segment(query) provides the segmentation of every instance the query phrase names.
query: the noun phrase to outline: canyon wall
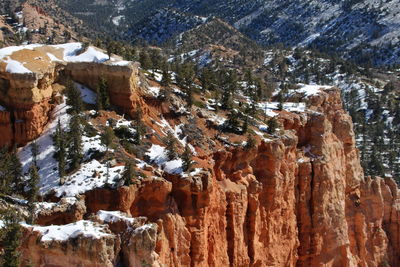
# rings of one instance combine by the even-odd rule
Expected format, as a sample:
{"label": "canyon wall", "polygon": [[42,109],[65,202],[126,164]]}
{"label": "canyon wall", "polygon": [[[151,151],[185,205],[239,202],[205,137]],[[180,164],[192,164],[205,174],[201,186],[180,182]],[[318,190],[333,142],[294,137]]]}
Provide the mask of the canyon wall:
{"label": "canyon wall", "polygon": [[[182,176],[166,174],[150,176],[128,187],[95,189],[86,193],[79,207],[60,209],[51,214],[41,214],[37,221],[43,224],[72,223],[87,217],[101,210],[122,211],[134,217],[146,217],[152,227],[132,227],[109,223],[110,235],[99,239],[80,237],[60,242],[41,242],[39,233],[27,228],[22,248],[23,259],[30,259],[38,266],[112,266],[122,261],[128,266],[148,265],[155,266],[400,266],[400,200],[398,186],[390,179],[364,177],[355,143],[351,119],[342,107],[339,89],[332,88],[311,96],[306,100],[309,108],[305,112],[295,113],[281,111],[277,117],[283,129],[270,139],[262,138],[254,148],[224,147],[202,158],[205,163],[202,171],[192,176]],[[62,73],[93,89],[97,87],[100,78],[105,78],[109,85],[111,102],[134,116],[135,106],[147,109],[143,99],[136,93],[140,86],[138,65],[123,66],[94,63],[59,63],[50,65],[40,73],[12,74],[0,70],[0,102],[7,109],[0,111],[0,146],[13,143],[24,144],[40,135],[50,119],[59,88],[58,76]],[[144,120],[151,120],[148,113],[144,112]]]}
{"label": "canyon wall", "polygon": [[88,213],[94,213],[101,209],[122,211],[135,217],[144,216],[157,225],[157,233],[150,245],[140,243],[130,243],[135,249],[125,248],[123,259],[132,266],[138,266],[130,261],[128,255],[146,255],[141,260],[152,266],[164,265],[169,266],[399,266],[400,224],[400,204],[399,191],[394,181],[390,179],[364,177],[355,143],[351,119],[342,108],[339,89],[329,89],[308,99],[310,110],[304,113],[281,112],[278,118],[284,129],[279,136],[271,140],[264,140],[253,149],[227,148],[216,152],[205,159],[210,165],[197,175],[185,177],[170,175],[149,178],[129,187],[122,187],[117,190],[97,189],[86,193],[85,202]]}

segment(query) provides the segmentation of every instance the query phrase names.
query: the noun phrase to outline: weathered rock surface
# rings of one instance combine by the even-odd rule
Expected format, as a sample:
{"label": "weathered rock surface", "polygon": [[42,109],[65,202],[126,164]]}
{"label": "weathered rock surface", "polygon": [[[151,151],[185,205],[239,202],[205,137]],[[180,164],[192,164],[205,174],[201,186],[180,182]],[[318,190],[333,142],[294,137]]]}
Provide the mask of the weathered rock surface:
{"label": "weathered rock surface", "polygon": [[[6,107],[7,111],[2,111],[0,115],[0,126],[5,132],[4,138],[0,139],[0,146],[13,144],[24,145],[39,136],[43,131],[50,118],[56,96],[62,88],[58,83],[63,78],[67,76],[96,91],[100,78],[107,79],[111,103],[121,108],[123,112],[134,115],[134,107],[143,104],[137,93],[139,86],[139,79],[138,64],[114,60],[113,64],[106,61],[99,62],[95,55],[101,51],[92,50],[94,60],[88,62],[87,56],[82,58],[83,62],[79,62],[79,57],[72,62],[65,60],[63,55],[64,51],[63,46],[32,46],[11,52],[8,56],[0,60],[0,104]],[[10,60],[21,63],[20,67],[10,68]],[[21,68],[25,69],[26,73],[19,73]]]}
{"label": "weathered rock surface", "polygon": [[27,228],[24,230],[21,251],[21,259],[23,266],[41,266],[67,267],[71,266],[93,267],[111,267],[115,265],[115,260],[117,257],[118,248],[120,243],[119,237],[112,234],[98,238],[93,238],[82,236],[75,237],[67,240],[62,240],[40,241],[42,236],[40,232],[35,231],[31,228]]}
{"label": "weathered rock surface", "polygon": [[[210,170],[185,178],[169,175],[162,179],[148,179],[137,185],[106,193],[99,190],[86,194],[92,198],[87,204],[92,212],[101,207],[111,210],[123,210],[135,216],[145,216],[158,224],[158,237],[154,252],[158,254],[159,261],[167,266],[364,266],[399,265],[400,200],[396,184],[390,179],[364,177],[355,145],[351,119],[342,109],[338,90],[331,89],[311,98],[310,103],[312,110],[306,114],[281,113],[279,119],[286,130],[281,138],[259,144],[256,148],[249,150],[235,148],[216,152],[209,158]],[[101,195],[109,196],[99,202]]]}
{"label": "weathered rock surface", "polygon": [[[46,225],[54,223],[63,224],[79,220],[101,210],[122,211],[135,217],[145,216],[152,225],[101,222],[109,224],[113,235],[95,240],[83,237],[63,242],[38,242],[38,233],[27,230],[22,249],[24,255],[31,255],[34,266],[111,266],[122,261],[127,266],[151,265],[180,266],[373,266],[400,266],[400,196],[396,184],[390,179],[364,177],[355,143],[351,118],[342,108],[339,89],[328,89],[307,99],[309,110],[303,113],[280,112],[278,119],[284,129],[278,138],[263,141],[254,148],[225,148],[202,158],[204,170],[196,175],[181,177],[174,175],[162,174],[144,179],[133,185],[116,189],[97,189],[86,193],[84,201],[74,207],[62,205],[52,212],[39,214],[39,223]],[[100,78],[107,78],[112,103],[120,107],[123,111],[134,115],[135,106],[147,107],[138,93],[140,81],[138,66],[134,64],[122,65],[93,62],[52,62],[44,69],[38,62],[27,62],[26,67],[37,70],[31,73],[19,74],[7,72],[4,62],[0,62],[0,103],[7,107],[0,114],[1,145],[15,143],[24,144],[40,134],[49,120],[58,87],[59,74],[66,75],[95,90]],[[23,52],[36,57],[40,55],[48,61],[47,51],[42,48]],[[144,120],[152,120],[144,109]],[[16,53],[15,60],[22,55]]]}

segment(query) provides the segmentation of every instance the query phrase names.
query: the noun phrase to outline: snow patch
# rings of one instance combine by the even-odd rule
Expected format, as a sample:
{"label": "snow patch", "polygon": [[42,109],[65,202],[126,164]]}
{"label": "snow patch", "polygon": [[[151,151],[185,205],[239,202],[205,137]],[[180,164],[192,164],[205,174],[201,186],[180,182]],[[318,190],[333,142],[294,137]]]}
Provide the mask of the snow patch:
{"label": "snow patch", "polygon": [[[65,225],[39,226],[34,226],[33,231],[42,233],[41,241],[43,242],[56,240],[57,241],[65,241],[69,239],[76,238],[82,236],[86,238],[99,239],[105,237],[112,236],[112,234],[107,233],[105,230],[106,227],[94,222],[85,220],[82,220],[77,222]],[[32,226],[24,224],[23,227],[30,227]]]}
{"label": "snow patch", "polygon": [[80,90],[82,98],[83,101],[88,104],[96,104],[97,100],[97,95],[95,92],[81,84],[77,83],[75,83],[76,87]]}
{"label": "snow patch", "polygon": [[97,214],[97,216],[100,220],[105,222],[108,223],[115,223],[121,221],[125,221],[130,223],[134,223],[136,220],[135,218],[127,217],[129,216],[119,211],[109,211],[99,210]]}
{"label": "snow patch", "polygon": [[20,62],[15,60],[9,59],[8,59],[3,62],[7,63],[6,70],[7,72],[12,73],[23,74],[27,73],[31,73],[33,72],[22,65],[24,64]]}

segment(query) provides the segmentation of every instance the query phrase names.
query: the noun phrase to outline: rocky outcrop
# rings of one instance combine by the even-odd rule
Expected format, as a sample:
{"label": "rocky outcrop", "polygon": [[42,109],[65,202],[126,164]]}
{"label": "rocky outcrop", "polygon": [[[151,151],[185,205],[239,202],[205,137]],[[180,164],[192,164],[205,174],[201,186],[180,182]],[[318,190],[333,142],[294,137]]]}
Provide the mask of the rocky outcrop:
{"label": "rocky outcrop", "polygon": [[[68,76],[69,76],[74,80],[91,88],[94,90],[98,87],[100,79],[105,79],[107,82],[111,103],[117,106],[124,108],[124,112],[130,112],[132,108],[132,103],[135,99],[135,94],[139,89],[139,67],[138,63],[124,66],[88,63],[69,63],[65,70]],[[137,102],[140,99],[136,98]]]}
{"label": "rocky outcrop", "polygon": [[55,205],[44,209],[39,209],[37,213],[35,222],[39,225],[47,226],[50,225],[62,225],[71,223],[82,220],[84,215],[86,214],[86,207],[83,199],[76,200],[62,199]]}
{"label": "rocky outcrop", "polygon": [[[154,251],[159,257],[160,262],[168,266],[378,266],[399,266],[399,214],[400,210],[398,189],[395,183],[390,179],[364,177],[355,143],[351,119],[342,109],[339,90],[330,89],[309,98],[310,111],[300,114],[282,112],[278,118],[284,129],[280,137],[272,140],[265,140],[253,149],[234,148],[218,151],[208,158],[209,170],[189,177],[166,175],[162,178],[148,178],[134,186],[121,188],[106,194],[97,190],[86,195],[93,197],[87,202],[92,213],[102,206],[112,210],[123,210],[135,216],[145,216],[158,225],[158,235]],[[111,195],[100,201],[100,195]]]}
{"label": "rocky outcrop", "polygon": [[82,235],[65,240],[40,241],[42,237],[41,233],[30,228],[24,229],[21,251],[21,258],[22,266],[50,266],[65,267],[74,266],[93,267],[113,267],[117,256],[118,249],[120,242],[118,236],[111,234],[97,238],[87,237]]}
{"label": "rocky outcrop", "polygon": [[[31,46],[11,53],[6,59],[0,59],[0,104],[6,107],[8,111],[2,111],[0,115],[0,127],[4,129],[5,135],[0,142],[0,146],[13,144],[24,145],[40,135],[51,118],[51,113],[56,96],[63,87],[58,84],[66,76],[96,91],[100,79],[103,78],[107,81],[109,94],[112,104],[121,108],[122,112],[134,115],[137,105],[145,106],[138,94],[139,86],[139,68],[138,63],[131,63],[114,59],[113,63],[107,62],[98,62],[95,55],[93,62],[75,62],[79,60],[70,62],[63,59],[63,46]],[[17,64],[16,70],[8,70],[9,60],[13,60],[14,64]],[[21,68],[25,69],[26,73],[19,73]],[[75,50],[70,53],[79,53]]]}

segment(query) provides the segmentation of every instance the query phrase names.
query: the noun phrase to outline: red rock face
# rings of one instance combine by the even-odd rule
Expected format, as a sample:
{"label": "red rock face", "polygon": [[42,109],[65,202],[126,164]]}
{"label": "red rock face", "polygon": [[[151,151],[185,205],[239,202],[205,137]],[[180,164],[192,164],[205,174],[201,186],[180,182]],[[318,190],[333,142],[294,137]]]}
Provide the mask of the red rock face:
{"label": "red rock face", "polygon": [[15,144],[20,145],[24,145],[36,138],[42,133],[45,128],[47,124],[51,119],[51,112],[55,106],[46,101],[42,101],[44,102],[36,104],[29,109],[15,109],[11,111],[6,111],[0,112],[0,128],[2,135],[0,142],[0,146],[9,146]]}
{"label": "red rock face", "polygon": [[0,131],[1,135],[0,142],[0,147],[12,145],[13,135],[12,124],[11,122],[10,113],[5,111],[0,111]]}
{"label": "red rock face", "polygon": [[399,266],[400,201],[397,186],[391,179],[372,178],[364,177],[355,145],[351,119],[342,109],[338,90],[332,90],[315,97],[310,101],[313,111],[307,115],[281,114],[280,119],[286,130],[281,138],[263,143],[251,150],[231,149],[214,153],[209,159],[211,169],[193,177],[183,178],[172,176],[147,181],[129,188],[125,187],[114,193],[90,192],[87,196],[117,194],[99,203],[94,197],[87,198],[88,209],[94,212],[99,208],[119,209],[137,216],[145,216],[158,225],[158,237],[155,251],[159,256],[159,262],[168,266],[379,266],[386,265]]}

